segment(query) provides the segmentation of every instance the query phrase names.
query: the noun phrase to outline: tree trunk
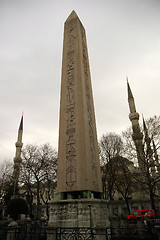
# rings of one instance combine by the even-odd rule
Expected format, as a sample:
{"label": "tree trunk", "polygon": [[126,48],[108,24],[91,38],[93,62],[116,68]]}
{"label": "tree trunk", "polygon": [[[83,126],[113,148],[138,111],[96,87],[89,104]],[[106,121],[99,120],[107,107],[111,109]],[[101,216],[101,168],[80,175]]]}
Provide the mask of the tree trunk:
{"label": "tree trunk", "polygon": [[125,197],[125,200],[127,208],[129,215],[131,214],[130,208],[129,204],[128,199],[129,198]]}
{"label": "tree trunk", "polygon": [[157,210],[155,204],[154,194],[152,190],[153,189],[150,189],[150,193],[149,196],[150,194],[151,205],[153,210],[154,210],[156,216],[157,218]]}
{"label": "tree trunk", "polygon": [[39,191],[40,189],[39,182],[37,182],[37,202],[36,215],[36,219],[38,220],[40,216],[39,217],[39,212],[40,200]]}

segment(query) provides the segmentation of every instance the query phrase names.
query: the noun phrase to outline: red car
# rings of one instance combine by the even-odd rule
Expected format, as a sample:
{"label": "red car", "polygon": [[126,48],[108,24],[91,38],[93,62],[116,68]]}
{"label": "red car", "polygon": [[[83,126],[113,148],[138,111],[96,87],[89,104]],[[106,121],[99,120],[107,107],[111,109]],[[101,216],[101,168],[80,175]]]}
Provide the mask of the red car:
{"label": "red car", "polygon": [[144,219],[144,215],[147,213],[151,214],[150,215],[150,218],[155,218],[155,214],[153,209],[147,209],[145,210],[135,210],[132,214],[128,216],[128,219],[136,219],[137,216],[143,217],[141,218]]}

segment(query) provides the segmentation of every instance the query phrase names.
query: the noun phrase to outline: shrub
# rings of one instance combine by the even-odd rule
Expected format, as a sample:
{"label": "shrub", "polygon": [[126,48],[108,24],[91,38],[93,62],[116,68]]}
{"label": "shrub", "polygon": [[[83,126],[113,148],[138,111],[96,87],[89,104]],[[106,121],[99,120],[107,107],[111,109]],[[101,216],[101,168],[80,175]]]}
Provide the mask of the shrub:
{"label": "shrub", "polygon": [[28,213],[28,209],[27,204],[25,200],[20,198],[16,198],[11,200],[8,202],[7,208],[8,214],[10,214],[11,217],[15,220],[17,220],[19,215],[22,214],[26,214]]}

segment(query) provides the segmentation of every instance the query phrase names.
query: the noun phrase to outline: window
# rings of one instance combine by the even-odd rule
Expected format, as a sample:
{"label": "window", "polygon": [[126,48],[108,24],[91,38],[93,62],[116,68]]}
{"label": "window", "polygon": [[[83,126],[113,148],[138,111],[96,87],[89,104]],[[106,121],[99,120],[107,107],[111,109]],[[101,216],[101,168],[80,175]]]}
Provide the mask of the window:
{"label": "window", "polygon": [[138,215],[138,211],[136,211],[132,213],[134,214],[132,215]]}

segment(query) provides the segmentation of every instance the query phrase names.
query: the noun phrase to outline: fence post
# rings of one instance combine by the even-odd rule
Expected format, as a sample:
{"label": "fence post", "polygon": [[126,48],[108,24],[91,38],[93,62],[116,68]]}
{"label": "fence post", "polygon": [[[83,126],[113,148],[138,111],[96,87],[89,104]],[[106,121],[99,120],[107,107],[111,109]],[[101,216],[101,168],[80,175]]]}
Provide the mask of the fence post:
{"label": "fence post", "polygon": [[47,240],[56,240],[57,239],[56,235],[57,237],[57,228],[53,226],[47,226],[46,228],[47,236]]}
{"label": "fence post", "polygon": [[106,240],[106,227],[101,225],[98,225],[94,228],[95,232],[95,239],[98,240]]}
{"label": "fence post", "polygon": [[155,232],[158,237],[159,240],[160,240],[160,225],[155,225]]}
{"label": "fence post", "polygon": [[7,231],[7,236],[6,240],[15,240],[17,235],[18,235],[19,226],[18,225],[15,221],[13,221],[9,223]]}
{"label": "fence post", "polygon": [[26,228],[27,232],[26,230],[27,237],[26,235],[26,240],[30,239],[31,229],[31,217],[30,219],[29,215],[27,215],[26,222]]}
{"label": "fence post", "polygon": [[139,236],[143,235],[143,224],[142,217],[138,216],[136,217],[137,223],[137,227]]}

